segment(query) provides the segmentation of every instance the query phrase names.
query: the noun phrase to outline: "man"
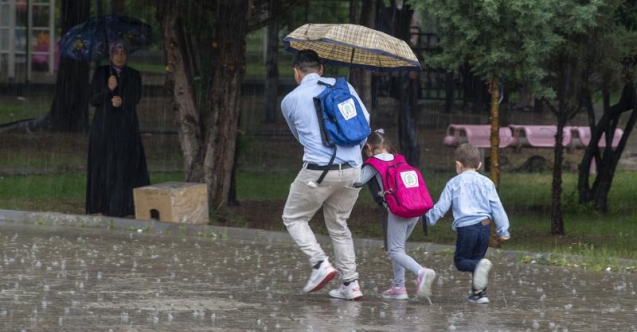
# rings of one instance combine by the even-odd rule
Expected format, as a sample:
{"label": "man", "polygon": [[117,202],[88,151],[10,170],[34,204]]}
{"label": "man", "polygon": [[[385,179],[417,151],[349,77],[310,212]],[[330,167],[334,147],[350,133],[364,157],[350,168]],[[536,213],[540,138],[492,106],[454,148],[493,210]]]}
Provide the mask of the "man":
{"label": "man", "polygon": [[[328,292],[331,297],[357,301],[363,297],[359,284],[352,235],[347,225],[347,221],[361,189],[352,187],[359,179],[362,162],[361,150],[364,142],[359,146],[350,147],[338,146],[337,152],[333,165],[328,165],[334,150],[323,145],[319,123],[313,99],[325,89],[324,85],[318,84],[319,79],[330,84],[335,84],[335,78],[321,78],[324,69],[318,54],[311,50],[303,50],[296,53],[293,60],[295,81],[299,85],[284,98],[281,104],[282,112],[292,133],[304,148],[303,166],[291,186],[282,217],[287,230],[298,246],[307,256],[313,268],[311,275],[303,291],[307,293],[320,290],[339,273],[343,283],[339,288]],[[308,223],[320,208],[323,208],[325,223],[334,247],[334,268],[330,263],[327,256],[316,239]],[[369,124],[369,115],[358,95],[350,84],[350,93],[357,98]],[[327,167],[328,171],[323,181],[319,185],[315,182]]]}

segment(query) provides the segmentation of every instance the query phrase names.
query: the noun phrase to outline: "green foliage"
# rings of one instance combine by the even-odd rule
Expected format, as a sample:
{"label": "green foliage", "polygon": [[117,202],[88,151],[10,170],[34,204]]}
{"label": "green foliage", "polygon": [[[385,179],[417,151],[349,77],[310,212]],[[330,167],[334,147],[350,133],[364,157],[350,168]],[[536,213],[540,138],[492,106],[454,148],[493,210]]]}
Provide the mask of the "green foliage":
{"label": "green foliage", "polygon": [[532,1],[522,0],[461,1],[455,0],[415,0],[416,8],[423,8],[436,20],[440,42],[440,52],[425,57],[428,64],[457,71],[463,64],[468,64],[471,70],[485,81],[493,77],[505,77],[509,82],[523,83],[536,92],[536,96],[552,96],[553,92],[549,89],[541,88],[540,81],[548,75],[543,65],[558,45],[564,42],[564,38],[560,31],[571,32],[582,32],[594,23],[599,1],[594,1],[580,6],[577,1],[541,0]]}

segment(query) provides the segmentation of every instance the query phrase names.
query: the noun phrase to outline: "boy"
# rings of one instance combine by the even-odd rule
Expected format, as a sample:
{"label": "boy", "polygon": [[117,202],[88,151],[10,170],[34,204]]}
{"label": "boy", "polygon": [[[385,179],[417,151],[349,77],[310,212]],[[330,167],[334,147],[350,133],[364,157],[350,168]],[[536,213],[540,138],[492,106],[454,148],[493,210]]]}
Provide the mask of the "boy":
{"label": "boy", "polygon": [[455,163],[457,175],[448,181],[438,201],[431,210],[425,214],[425,221],[432,226],[451,209],[453,214],[452,229],[457,232],[456,250],[454,256],[454,264],[459,271],[472,272],[472,291],[469,302],[482,304],[489,303],[486,293],[488,282],[488,277],[492,264],[490,260],[484,258],[489,244],[491,220],[495,222],[496,228],[496,233],[502,241],[509,240],[509,220],[500,200],[494,184],[490,179],[476,172],[481,166],[480,151],[473,145],[466,143],[460,145],[455,152]]}

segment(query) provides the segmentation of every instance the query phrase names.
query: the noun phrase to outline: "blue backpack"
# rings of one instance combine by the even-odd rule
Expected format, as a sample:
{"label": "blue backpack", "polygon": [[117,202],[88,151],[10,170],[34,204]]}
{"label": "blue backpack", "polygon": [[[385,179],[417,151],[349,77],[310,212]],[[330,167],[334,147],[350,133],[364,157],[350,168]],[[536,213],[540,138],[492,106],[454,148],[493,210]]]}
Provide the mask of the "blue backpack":
{"label": "blue backpack", "polygon": [[370,127],[357,98],[350,93],[349,86],[344,77],[338,77],[334,85],[319,80],[318,84],[326,85],[326,89],[313,99],[321,128],[321,133],[324,145],[328,147],[343,146],[354,146],[358,145],[365,140],[371,131]]}
{"label": "blue backpack", "polygon": [[365,140],[370,133],[371,129],[360,104],[357,98],[350,93],[349,86],[344,77],[338,77],[334,85],[319,80],[318,83],[327,87],[318,96],[314,97],[314,102],[319,122],[323,144],[328,147],[333,147],[334,151],[327,166],[317,181],[313,186],[320,184],[326,175],[329,168],[333,163],[336,156],[337,146],[354,146],[358,145]]}

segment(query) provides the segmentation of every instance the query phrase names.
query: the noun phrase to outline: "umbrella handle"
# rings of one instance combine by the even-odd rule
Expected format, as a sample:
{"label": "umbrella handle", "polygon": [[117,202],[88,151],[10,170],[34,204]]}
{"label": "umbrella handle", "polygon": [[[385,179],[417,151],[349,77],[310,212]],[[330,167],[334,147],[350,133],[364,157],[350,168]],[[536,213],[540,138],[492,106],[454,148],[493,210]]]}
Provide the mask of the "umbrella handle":
{"label": "umbrella handle", "polygon": [[349,68],[347,82],[351,81],[351,69],[352,69],[351,65],[353,62],[354,55],[355,51],[355,48],[352,48],[352,52],[351,54]]}

